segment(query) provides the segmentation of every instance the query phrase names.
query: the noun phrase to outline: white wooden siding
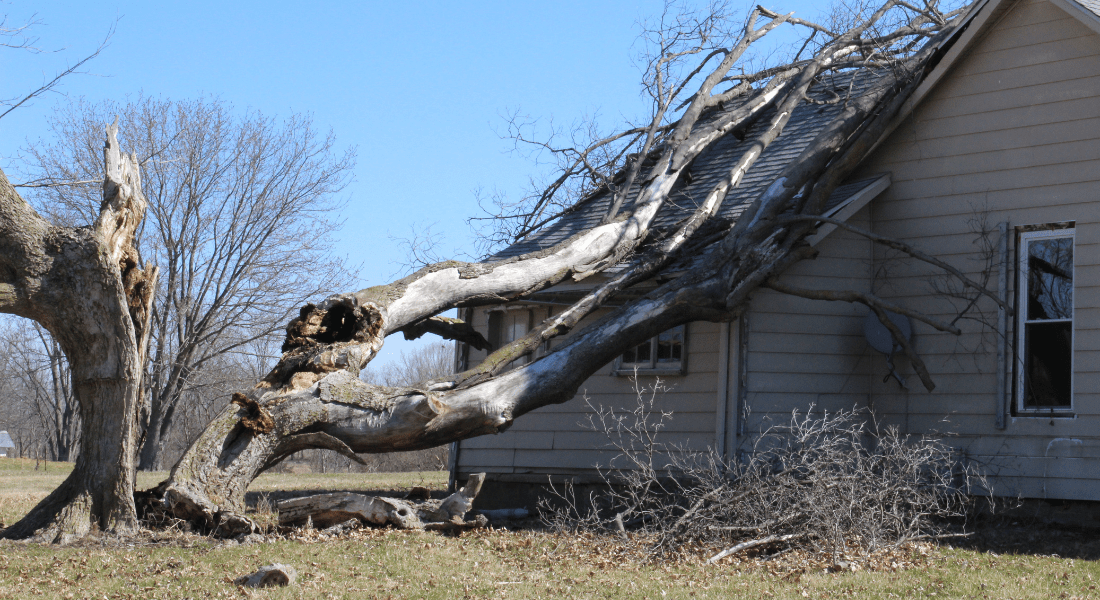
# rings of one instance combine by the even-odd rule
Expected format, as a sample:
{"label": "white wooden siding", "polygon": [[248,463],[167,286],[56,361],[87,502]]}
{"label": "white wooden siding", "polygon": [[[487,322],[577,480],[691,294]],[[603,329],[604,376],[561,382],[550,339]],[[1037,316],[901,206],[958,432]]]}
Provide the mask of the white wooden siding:
{"label": "white wooden siding", "polygon": [[[942,434],[950,445],[965,449],[972,459],[990,469],[998,493],[1050,498],[1095,499],[1100,496],[1100,217],[1100,37],[1048,1],[1020,1],[980,40],[863,167],[867,173],[891,171],[894,184],[871,204],[875,230],[929,250],[975,277],[979,272],[967,220],[984,211],[991,223],[1018,225],[1076,221],[1075,265],[1074,400],[1076,418],[1009,417],[1006,430],[995,429],[995,337],[981,334],[971,322],[962,325],[966,333],[958,338],[915,323],[916,344],[938,387],[927,394],[907,364],[903,371],[910,379],[910,393],[873,375],[869,380],[871,400],[884,421],[913,434]],[[880,294],[938,317],[951,317],[951,305],[929,293],[925,267],[895,265]],[[872,373],[883,373],[883,359],[872,356]],[[887,253],[877,250],[876,265],[884,262]],[[992,302],[983,302],[982,307],[992,312]],[[1010,298],[1014,281],[1009,268]]]}
{"label": "white wooden siding", "polygon": [[[814,301],[785,295],[769,290],[762,290],[754,294],[748,317],[748,341],[746,417],[743,436],[739,440],[743,448],[752,443],[755,436],[770,426],[788,423],[794,410],[804,414],[812,408],[815,412],[845,410],[867,407],[870,362],[863,330],[864,307],[843,302]],[[819,258],[797,264],[781,276],[781,281],[791,286],[817,289],[870,291],[871,245],[867,240],[844,230],[836,230],[818,244]],[[849,219],[849,223],[862,228],[870,228],[870,207],[864,207]]]}

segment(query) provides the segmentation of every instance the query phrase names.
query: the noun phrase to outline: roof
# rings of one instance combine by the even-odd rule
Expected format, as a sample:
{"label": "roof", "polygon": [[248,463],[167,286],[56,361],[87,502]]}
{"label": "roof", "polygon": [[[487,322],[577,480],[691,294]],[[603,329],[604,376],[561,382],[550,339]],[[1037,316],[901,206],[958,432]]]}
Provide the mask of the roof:
{"label": "roof", "polygon": [[[762,154],[737,187],[728,194],[716,218],[733,222],[834,118],[845,106],[841,103],[823,105],[802,103],[794,111],[782,133]],[[697,158],[691,168],[691,181],[684,187],[673,192],[651,227],[656,231],[669,228],[692,213],[730,168],[751,147],[754,138],[768,126],[774,110],[760,115],[740,140],[729,134],[715,143]],[[584,200],[579,208],[493,255],[492,259],[502,259],[548,248],[577,233],[598,225],[610,204],[611,194],[604,193]],[[827,89],[835,89],[843,97],[851,84],[854,96],[869,87],[881,76],[869,70],[824,76],[823,83],[814,87],[809,94],[823,100],[832,96]],[[878,179],[874,178],[844,184],[834,191],[826,206],[831,210]],[[629,210],[634,200],[633,195],[624,202],[623,211]]]}
{"label": "roof", "polygon": [[1075,0],[1075,2],[1099,17],[1100,17],[1100,0]]}
{"label": "roof", "polygon": [[15,446],[10,435],[9,435],[7,431],[0,431],[0,448],[14,448]]}

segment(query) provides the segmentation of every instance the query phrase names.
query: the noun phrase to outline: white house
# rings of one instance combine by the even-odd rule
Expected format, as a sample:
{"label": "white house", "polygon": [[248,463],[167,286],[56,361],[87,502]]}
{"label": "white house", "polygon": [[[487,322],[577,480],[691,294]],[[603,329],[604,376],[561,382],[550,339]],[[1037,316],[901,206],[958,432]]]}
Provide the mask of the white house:
{"label": "white house", "polygon": [[[488,505],[530,504],[532,484],[546,484],[547,477],[585,482],[612,458],[603,435],[580,427],[588,412],[582,394],[596,404],[619,407],[634,405],[633,383],[623,374],[636,368],[647,382],[658,375],[674,388],[660,402],[675,413],[665,432],[667,441],[731,455],[767,423],[789,418],[792,409],[872,408],[880,421],[912,434],[939,433],[990,470],[997,493],[1031,498],[1100,500],[1100,0],[988,0],[982,2],[858,173],[832,196],[832,215],[860,227],[910,243],[976,277],[993,258],[990,287],[1015,306],[1016,317],[987,313],[986,326],[960,321],[965,333],[958,338],[915,322],[913,340],[938,387],[926,393],[902,360],[895,379],[884,355],[871,348],[864,333],[865,308],[859,305],[813,301],[761,289],[744,318],[733,324],[690,323],[631,350],[588,380],[574,400],[526,414],[504,433],[466,440],[455,446],[453,477],[485,471],[489,479],[481,496]],[[890,252],[851,232],[823,226],[813,240],[821,256],[795,265],[780,280],[790,286],[864,290],[936,317],[951,319],[957,309],[930,289],[928,271],[896,262]],[[729,220],[811,139],[831,109],[808,105],[798,109],[781,138],[771,145],[723,210]],[[497,344],[514,338],[592,285],[561,285],[519,303],[473,312],[473,323]],[[599,220],[599,201],[566,217],[502,255],[547,246]],[[700,178],[738,152],[733,139],[699,159]],[[988,256],[975,243],[974,220],[983,218],[993,231]],[[484,354],[462,348],[468,365]]]}

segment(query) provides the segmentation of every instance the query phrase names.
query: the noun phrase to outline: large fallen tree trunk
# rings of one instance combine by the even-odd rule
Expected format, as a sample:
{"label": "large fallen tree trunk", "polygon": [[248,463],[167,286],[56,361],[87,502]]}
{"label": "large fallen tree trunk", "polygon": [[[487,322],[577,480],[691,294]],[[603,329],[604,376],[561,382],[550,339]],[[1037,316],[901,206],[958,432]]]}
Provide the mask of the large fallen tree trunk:
{"label": "large fallen tree trunk", "polygon": [[[685,85],[666,84],[656,96],[658,109],[650,126],[633,130],[642,154],[617,164],[621,175],[607,174],[596,192],[615,196],[602,223],[545,250],[491,263],[437,263],[394,283],[332,298],[306,307],[289,326],[282,359],[265,379],[235,399],[211,424],[174,467],[163,498],[174,514],[215,528],[229,519],[240,520],[245,490],[255,476],[297,450],[320,447],[347,454],[421,449],[506,429],[518,417],[536,408],[568,400],[588,377],[624,351],[673,326],[696,320],[729,321],[746,308],[750,295],[796,262],[815,255],[804,239],[813,232],[830,194],[880,139],[930,64],[966,17],[963,11],[947,14],[890,1],[843,34],[802,21],[796,22],[828,37],[812,57],[752,75],[731,75],[731,69],[750,42],[792,18],[754,10],[736,44],[709,54],[689,80],[714,58],[722,58],[688,100],[679,120],[667,125],[664,120]],[[626,266],[571,307],[491,355],[473,370],[410,388],[388,388],[362,383],[356,374],[379,350],[387,334],[431,331],[482,346],[485,341],[467,326],[435,317],[444,310],[512,301],[567,280],[580,280],[615,263]],[[725,197],[782,131],[794,108],[812,99],[808,95],[822,73],[873,68],[874,80],[861,91],[832,101],[845,103],[837,115],[733,224],[707,228]],[[655,217],[696,157],[726,135],[742,135],[762,117],[751,144],[693,214],[657,240],[649,240]],[[576,332],[578,323],[625,288],[668,268],[674,260],[678,276]],[[571,332],[571,336],[540,359],[505,373],[505,367],[547,340]],[[840,299],[864,302],[891,328],[886,311],[899,308],[865,293]],[[892,329],[928,387],[933,385],[911,345]],[[606,138],[582,151],[574,167],[584,172],[591,152],[609,143]],[[873,29],[900,12],[905,18],[892,34]],[[741,82],[722,94],[712,91],[719,82]],[[945,331],[957,331],[951,325],[928,320]],[[979,293],[991,294],[959,273]],[[755,25],[766,14],[766,25]]]}
{"label": "large fallen tree trunk", "polygon": [[133,496],[135,441],[152,292],[155,287],[156,269],[142,270],[133,237],[145,211],[137,160],[118,151],[117,124],[108,128],[104,152],[106,175],[103,187],[103,205],[94,226],[70,228],[51,225],[17,194],[4,175],[0,172],[0,311],[35,320],[46,328],[63,349],[70,364],[73,394],[79,404],[82,424],[78,459],[70,476],[21,520],[0,533],[3,538],[25,538],[36,534],[40,539],[61,542],[86,534],[92,528],[119,533],[132,532],[138,525]]}

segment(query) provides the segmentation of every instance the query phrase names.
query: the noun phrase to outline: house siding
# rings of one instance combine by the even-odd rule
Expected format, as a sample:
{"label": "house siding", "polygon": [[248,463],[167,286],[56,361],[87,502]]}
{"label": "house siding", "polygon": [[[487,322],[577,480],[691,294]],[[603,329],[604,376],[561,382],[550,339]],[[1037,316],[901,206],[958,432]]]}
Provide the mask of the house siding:
{"label": "house siding", "polygon": [[[561,474],[582,479],[598,476],[598,467],[608,467],[618,453],[609,447],[609,440],[605,433],[588,428],[589,418],[595,414],[591,406],[610,408],[620,412],[634,410],[637,406],[635,384],[630,377],[611,375],[611,364],[604,366],[583,384],[574,397],[565,403],[543,407],[516,420],[510,428],[501,434],[483,436],[461,441],[455,468],[460,475],[477,471],[488,472],[492,480],[529,479],[531,475]],[[661,376],[660,381],[671,391],[659,395],[654,409],[674,412],[662,430],[664,443],[702,450],[715,445],[717,397],[719,324],[698,322],[688,324],[686,335],[686,369],[684,375]],[[474,326],[483,331],[487,329],[486,311],[476,311]],[[651,386],[658,378],[643,375],[637,379],[641,387]],[[471,350],[471,363],[475,364],[486,354]],[[540,319],[547,316],[545,305],[533,308]]]}
{"label": "house siding", "polygon": [[[741,410],[745,420],[740,438],[741,448],[746,449],[757,435],[771,426],[789,423],[793,411],[821,413],[866,408],[869,398],[868,378],[870,366],[869,351],[863,333],[864,307],[843,302],[824,302],[784,295],[767,289],[754,293],[747,319],[747,361],[746,396]],[[840,228],[818,243],[819,257],[795,265],[779,278],[782,283],[795,287],[836,291],[841,290],[871,291],[872,247],[868,240]],[[865,206],[848,220],[849,224],[866,229],[870,227],[870,208]]]}
{"label": "house siding", "polygon": [[[873,230],[928,250],[978,279],[981,273],[970,225],[979,217],[1009,226],[1075,221],[1074,418],[1010,416],[1006,429],[996,429],[996,335],[962,320],[963,336],[956,337],[915,322],[915,343],[937,386],[933,393],[923,391],[909,366],[910,392],[870,377],[871,402],[881,418],[912,434],[940,434],[992,474],[997,493],[1041,498],[1098,499],[1100,476],[1100,250],[1100,37],[1049,1],[1022,1],[1013,6],[951,71],[861,169],[867,173],[891,171],[894,184],[872,203]],[[883,297],[948,321],[956,314],[952,304],[929,292],[930,268],[891,260],[888,252],[876,248],[876,288]],[[1008,270],[1009,298],[1014,298],[1014,264]],[[872,356],[873,373],[884,372],[883,358]],[[987,315],[996,316],[992,301],[980,304]],[[989,287],[997,285],[995,272]]]}

